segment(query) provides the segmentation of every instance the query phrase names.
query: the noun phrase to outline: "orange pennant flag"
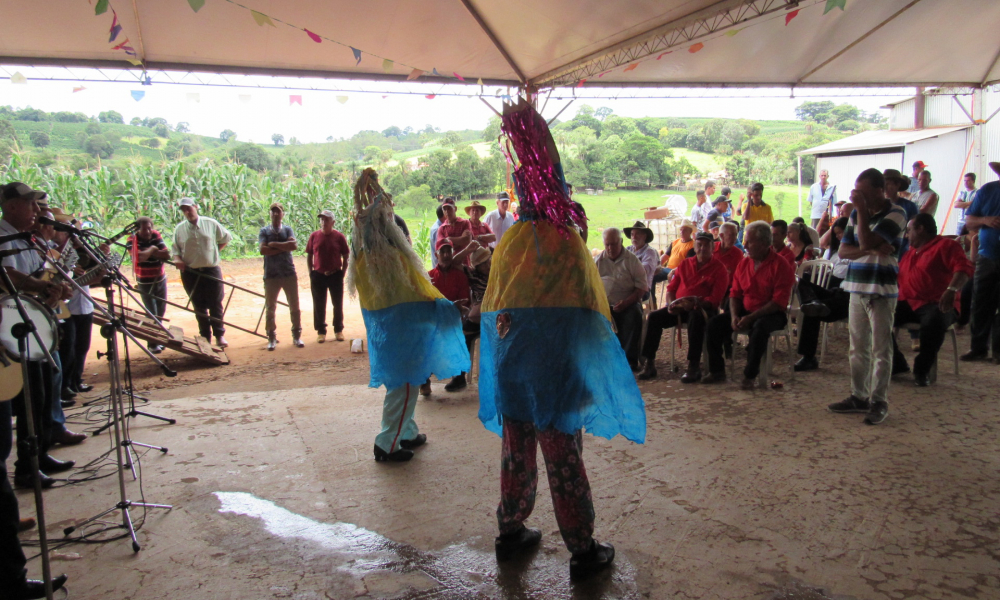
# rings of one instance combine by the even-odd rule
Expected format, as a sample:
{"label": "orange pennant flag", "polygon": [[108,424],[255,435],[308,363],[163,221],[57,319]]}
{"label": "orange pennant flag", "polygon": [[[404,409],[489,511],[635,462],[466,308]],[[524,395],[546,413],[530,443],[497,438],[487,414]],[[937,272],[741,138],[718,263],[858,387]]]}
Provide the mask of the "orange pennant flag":
{"label": "orange pennant flag", "polygon": [[703,49],[704,48],[704,44],[699,42],[693,45],[689,48],[689,52],[691,53],[695,53]]}
{"label": "orange pennant flag", "polygon": [[629,66],[625,68],[623,72],[628,72],[633,70],[637,68],[639,64],[638,62],[634,63]]}
{"label": "orange pennant flag", "polygon": [[423,73],[424,75],[424,71],[419,69],[414,68],[411,72],[407,77],[407,80],[413,80],[419,78]]}
{"label": "orange pennant flag", "polygon": [[800,10],[796,8],[796,10],[790,12],[786,14],[785,21],[785,25],[787,26],[791,20],[792,20],[799,14]]}

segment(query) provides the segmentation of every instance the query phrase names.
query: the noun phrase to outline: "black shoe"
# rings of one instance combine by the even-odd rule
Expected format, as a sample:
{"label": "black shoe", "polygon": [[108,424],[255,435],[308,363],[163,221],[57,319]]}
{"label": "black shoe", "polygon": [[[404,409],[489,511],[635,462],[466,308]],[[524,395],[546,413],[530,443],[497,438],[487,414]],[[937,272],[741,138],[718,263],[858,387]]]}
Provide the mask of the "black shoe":
{"label": "black shoe", "polygon": [[[14,600],[32,600],[44,598],[46,596],[45,585],[43,581],[35,580],[25,580],[24,584],[10,597]],[[52,579],[51,583],[53,591],[61,589],[67,581],[68,577],[65,573]]]}
{"label": "black shoe", "polygon": [[467,383],[465,374],[464,373],[460,375],[453,378],[444,388],[446,392],[456,392],[466,388],[467,387]]}
{"label": "black shoe", "polygon": [[69,408],[76,405],[76,401],[71,399],[72,400],[60,400],[62,408]]}
{"label": "black shoe", "polygon": [[398,445],[403,449],[408,450],[412,450],[425,444],[427,440],[426,434],[420,433],[415,438],[408,440],[401,440]]}
{"label": "black shoe", "polygon": [[888,406],[886,401],[875,401],[871,406],[863,422],[867,425],[875,425],[884,421],[888,415]]}
{"label": "black shoe", "polygon": [[149,352],[154,355],[159,354],[162,352],[163,347],[162,347],[158,345],[154,345],[148,347]]}
{"label": "black shoe", "polygon": [[401,449],[391,453],[387,453],[376,445],[374,447],[374,455],[376,462],[384,462],[388,461],[395,462],[407,462],[415,455],[411,450]]}
{"label": "black shoe", "polygon": [[918,387],[926,387],[930,385],[930,379],[929,374],[921,374],[914,371],[914,385]]}
{"label": "black shoe", "polygon": [[63,389],[61,393],[61,400],[71,400],[76,397],[76,393],[69,389]]}
{"label": "black shoe", "polygon": [[642,366],[637,362],[635,363],[630,363],[630,368],[633,373],[637,373],[641,371],[642,370]]}
{"label": "black shoe", "polygon": [[968,362],[974,361],[987,360],[988,356],[987,352],[970,351],[960,356],[960,360]]}
{"label": "black shoe", "polygon": [[697,383],[701,381],[703,376],[701,369],[693,369],[689,368],[681,377],[681,382],[686,384]]}
{"label": "black shoe", "polygon": [[[94,386],[82,383],[81,383],[76,386],[77,392],[84,393],[89,392],[94,389]],[[160,346],[161,350],[164,347]]]}
{"label": "black shoe", "polygon": [[830,307],[822,302],[815,301],[800,305],[800,310],[804,316],[820,318],[827,317],[831,311]]}
{"label": "black shoe", "polygon": [[542,535],[540,530],[527,528],[522,525],[521,529],[514,533],[501,535],[495,538],[495,551],[498,562],[509,560],[516,554],[524,550],[535,546],[540,542]]}
{"label": "black shoe", "polygon": [[644,367],[638,375],[638,380],[646,380],[653,379],[657,377],[657,371],[655,367],[655,360],[652,358],[647,358]]}
{"label": "black shoe", "polygon": [[613,545],[609,544],[602,544],[593,539],[591,547],[588,551],[573,555],[570,561],[570,574],[572,579],[582,579],[597,573],[611,565],[615,556],[615,551]]}
{"label": "black shoe", "polygon": [[820,366],[815,356],[803,356],[794,364],[794,371],[798,372],[816,370]]}
{"label": "black shoe", "polygon": [[716,373],[710,373],[702,378],[701,381],[702,384],[710,384],[721,383],[726,381],[726,376],[724,370]]}
{"label": "black shoe", "polygon": [[[20,489],[30,489],[34,487],[34,480],[31,473],[15,473],[14,480],[14,487]],[[39,472],[39,475],[41,479],[41,488],[46,489],[51,488],[55,482],[55,480],[43,473]]]}
{"label": "black shoe", "polygon": [[75,466],[75,461],[69,460],[65,461],[61,461],[49,455],[43,455],[39,461],[39,469],[46,473],[56,473],[70,470]]}
{"label": "black shoe", "polygon": [[910,372],[910,367],[906,363],[898,364],[894,362],[892,368],[891,372],[891,376],[894,376]]}
{"label": "black shoe", "polygon": [[857,398],[852,395],[842,401],[828,405],[828,411],[839,414],[858,413],[865,413],[869,412],[870,404],[867,400],[862,400]]}

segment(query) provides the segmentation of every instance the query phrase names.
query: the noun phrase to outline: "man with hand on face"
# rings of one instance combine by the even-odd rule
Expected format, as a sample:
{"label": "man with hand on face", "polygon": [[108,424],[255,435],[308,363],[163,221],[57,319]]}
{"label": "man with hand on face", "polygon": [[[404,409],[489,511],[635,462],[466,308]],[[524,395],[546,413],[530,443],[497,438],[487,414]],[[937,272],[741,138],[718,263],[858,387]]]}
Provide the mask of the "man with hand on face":
{"label": "man with hand on face", "polygon": [[622,232],[615,228],[610,228],[603,231],[604,250],[596,257],[595,262],[607,295],[619,342],[633,371],[638,371],[639,347],[643,320],[640,301],[649,289],[646,272],[641,262],[633,253],[625,251],[622,242]]}
{"label": "man with hand on face", "polygon": [[266,324],[268,339],[267,350],[273,351],[277,343],[275,318],[278,294],[283,290],[289,307],[292,326],[293,345],[298,348],[304,347],[301,337],[301,314],[299,306],[297,276],[291,252],[297,250],[297,241],[291,228],[283,223],[283,206],[275,201],[270,208],[271,225],[261,228],[259,235],[260,252],[264,257],[264,281]]}
{"label": "man with hand on face", "polygon": [[[135,235],[129,237],[126,243],[132,256],[134,272],[137,280],[137,287],[146,310],[161,320],[166,312],[167,280],[164,270],[164,262],[170,260],[171,256],[159,232],[154,229],[151,218],[143,216],[136,220],[139,228]],[[150,342],[148,348],[154,355],[162,352],[163,346]]]}
{"label": "man with hand on face", "polygon": [[180,270],[183,286],[190,298],[195,311],[200,335],[209,341],[214,331],[217,346],[224,348],[228,346],[224,336],[223,307],[224,289],[220,265],[220,252],[231,240],[231,234],[216,220],[199,215],[197,205],[193,198],[184,197],[177,204],[186,219],[175,227],[173,242],[174,265]]}
{"label": "man with hand on face", "polygon": [[333,307],[333,322],[336,341],[344,341],[343,292],[344,279],[348,266],[350,251],[346,237],[340,232],[334,229],[335,219],[332,210],[323,210],[318,216],[321,222],[321,230],[311,233],[306,247],[307,267],[309,271],[314,313],[314,327],[318,334],[317,343],[325,343],[327,329],[326,318],[326,299],[328,290]]}

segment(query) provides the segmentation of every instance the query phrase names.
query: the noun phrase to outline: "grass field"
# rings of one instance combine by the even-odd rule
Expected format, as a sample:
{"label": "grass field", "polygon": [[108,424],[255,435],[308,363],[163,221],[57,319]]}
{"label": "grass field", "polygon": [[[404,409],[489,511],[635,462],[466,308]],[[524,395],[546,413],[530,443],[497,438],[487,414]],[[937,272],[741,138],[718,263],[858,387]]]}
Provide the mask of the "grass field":
{"label": "grass field", "polygon": [[722,169],[723,165],[718,159],[716,155],[683,148],[671,148],[671,151],[676,159],[685,158],[702,173],[716,172]]}

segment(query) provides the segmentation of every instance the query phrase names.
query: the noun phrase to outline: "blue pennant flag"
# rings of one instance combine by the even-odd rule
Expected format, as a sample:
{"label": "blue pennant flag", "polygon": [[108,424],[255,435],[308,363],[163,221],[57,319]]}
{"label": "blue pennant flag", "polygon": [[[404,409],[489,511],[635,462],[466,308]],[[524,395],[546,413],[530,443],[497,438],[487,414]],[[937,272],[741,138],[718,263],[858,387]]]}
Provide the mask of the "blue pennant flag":
{"label": "blue pennant flag", "polygon": [[131,95],[135,101],[141,101],[144,97],[146,92],[142,90],[132,90]]}
{"label": "blue pennant flag", "polygon": [[357,60],[356,65],[359,65],[361,61],[362,54],[360,50],[356,48],[352,47],[351,47],[354,57]]}

